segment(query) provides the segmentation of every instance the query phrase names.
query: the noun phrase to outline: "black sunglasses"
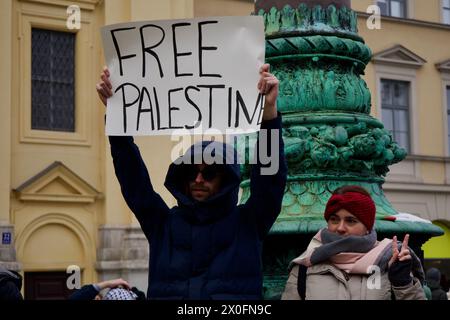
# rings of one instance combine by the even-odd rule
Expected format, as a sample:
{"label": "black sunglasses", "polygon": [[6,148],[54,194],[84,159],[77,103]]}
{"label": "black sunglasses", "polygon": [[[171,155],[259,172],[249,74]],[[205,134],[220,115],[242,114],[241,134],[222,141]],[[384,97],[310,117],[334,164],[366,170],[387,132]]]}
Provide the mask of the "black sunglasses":
{"label": "black sunglasses", "polygon": [[204,180],[207,181],[211,181],[214,179],[223,171],[219,166],[215,165],[208,165],[203,168],[203,170],[200,170],[197,166],[193,165],[190,165],[186,167],[185,174],[187,181],[194,181],[197,177],[199,172],[200,173],[201,173]]}

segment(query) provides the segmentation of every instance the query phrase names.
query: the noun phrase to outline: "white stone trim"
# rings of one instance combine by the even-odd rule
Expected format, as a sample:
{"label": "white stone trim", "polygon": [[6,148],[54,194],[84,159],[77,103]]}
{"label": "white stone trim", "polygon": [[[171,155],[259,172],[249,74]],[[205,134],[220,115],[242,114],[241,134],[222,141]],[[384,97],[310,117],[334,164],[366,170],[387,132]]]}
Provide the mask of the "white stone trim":
{"label": "white stone trim", "polygon": [[[443,118],[444,136],[445,134],[444,145],[445,155],[448,156],[450,155],[448,136],[450,128],[448,128],[448,124],[447,117],[448,117],[447,110],[447,103],[448,105],[446,90],[447,92],[447,87],[450,87],[450,73],[443,73],[445,72],[441,73],[442,81],[442,101],[443,103],[442,108]],[[445,176],[446,174],[445,180],[447,184],[450,184],[450,163],[446,162],[445,165]]]}
{"label": "white stone trim", "polygon": [[[419,68],[423,66],[427,61],[421,57],[405,47],[399,44],[396,45],[375,54],[374,54],[372,59],[374,63],[379,64],[383,64],[395,66],[399,67],[414,68]],[[396,55],[396,54],[401,55],[398,57],[391,57]],[[406,59],[402,57],[403,55]]]}
{"label": "white stone trim", "polygon": [[[410,83],[409,101],[410,103],[409,115],[410,141],[410,148],[409,155],[420,154],[419,146],[418,142],[419,138],[417,112],[417,93],[416,69],[412,68],[397,67],[384,65],[385,64],[375,64],[376,90],[376,110],[377,118],[382,122],[381,87],[381,80],[383,79],[405,81]],[[420,167],[420,160],[406,159],[399,163],[390,167],[390,172],[387,177],[387,181],[398,182],[412,182],[419,183],[423,181]]]}
{"label": "white stone trim", "polygon": [[410,83],[410,91],[409,95],[410,109],[410,148],[411,146],[410,154],[420,154],[418,139],[419,135],[417,131],[418,126],[417,111],[417,79],[416,70],[412,69],[402,68],[375,64],[376,87],[376,114],[380,121],[382,120],[381,113],[382,108],[381,101],[381,80],[384,79],[391,80],[406,81]]}
{"label": "white stone trim", "polygon": [[383,189],[387,198],[399,212],[406,212],[414,214],[424,219],[432,221],[440,220],[441,221],[450,221],[450,192],[449,187],[433,185],[431,186],[420,184],[398,184],[384,183]]}
{"label": "white stone trim", "polygon": [[445,72],[450,74],[450,59],[447,60],[436,64],[436,67],[439,71],[444,73]]}

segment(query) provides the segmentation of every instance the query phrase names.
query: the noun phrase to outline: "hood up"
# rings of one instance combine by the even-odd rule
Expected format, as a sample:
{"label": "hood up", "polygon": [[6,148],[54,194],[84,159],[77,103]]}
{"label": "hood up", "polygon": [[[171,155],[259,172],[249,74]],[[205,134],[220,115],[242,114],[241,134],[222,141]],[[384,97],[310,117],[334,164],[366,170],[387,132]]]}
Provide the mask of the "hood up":
{"label": "hood up", "polygon": [[426,273],[426,277],[427,283],[430,288],[431,289],[435,289],[440,288],[441,273],[440,272],[437,268],[430,268]]}
{"label": "hood up", "polygon": [[[184,155],[175,160],[169,167],[164,184],[166,187],[176,199],[180,208],[188,209],[181,212],[185,214],[194,222],[203,223],[215,220],[227,214],[237,204],[240,180],[240,167],[238,161],[237,153],[234,147],[224,143],[213,141],[202,141],[191,146]],[[205,201],[200,202],[193,199],[186,191],[186,182],[184,179],[184,173],[187,166],[203,163],[224,165],[225,174],[220,190],[214,195]]]}
{"label": "hood up", "polygon": [[0,267],[0,286],[4,283],[2,282],[11,281],[17,286],[17,287],[20,292],[22,285],[22,277],[18,272],[11,270],[9,270],[1,266]]}

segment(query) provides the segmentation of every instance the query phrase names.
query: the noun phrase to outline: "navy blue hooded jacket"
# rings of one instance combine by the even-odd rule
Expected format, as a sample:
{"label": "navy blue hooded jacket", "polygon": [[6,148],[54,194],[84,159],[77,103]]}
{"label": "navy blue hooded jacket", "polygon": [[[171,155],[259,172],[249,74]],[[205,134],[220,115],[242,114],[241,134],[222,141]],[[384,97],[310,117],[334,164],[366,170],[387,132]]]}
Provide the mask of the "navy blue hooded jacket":
{"label": "navy blue hooded jacket", "polygon": [[[170,209],[153,189],[147,170],[138,150],[131,137],[110,137],[111,150],[116,174],[125,200],[136,216],[150,244],[149,279],[147,297],[153,299],[262,299],[262,242],[279,214],[286,181],[287,170],[284,155],[281,130],[279,134],[279,149],[271,151],[279,154],[279,171],[274,175],[260,175],[261,164],[252,165],[251,182],[251,196],[244,205],[237,205],[240,179],[239,163],[225,164],[225,180],[218,193],[203,202],[194,201],[187,193],[181,172],[183,165],[171,163],[166,177],[165,186],[177,200],[178,205]],[[277,119],[262,122],[261,129],[281,129],[281,119],[280,114]],[[203,150],[209,143],[203,143]]]}
{"label": "navy blue hooded jacket", "polygon": [[15,301],[24,300],[20,291],[22,286],[22,276],[18,272],[11,270],[6,269],[0,265],[0,301]]}

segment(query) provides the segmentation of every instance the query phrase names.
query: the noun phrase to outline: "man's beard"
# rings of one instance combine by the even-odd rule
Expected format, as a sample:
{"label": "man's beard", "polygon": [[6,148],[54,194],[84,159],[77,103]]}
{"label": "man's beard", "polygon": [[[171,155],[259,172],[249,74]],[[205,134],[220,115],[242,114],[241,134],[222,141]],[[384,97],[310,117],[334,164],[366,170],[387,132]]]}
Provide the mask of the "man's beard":
{"label": "man's beard", "polygon": [[191,193],[193,191],[201,191],[208,192],[209,190],[210,189],[201,184],[192,184],[190,185],[190,189]]}

